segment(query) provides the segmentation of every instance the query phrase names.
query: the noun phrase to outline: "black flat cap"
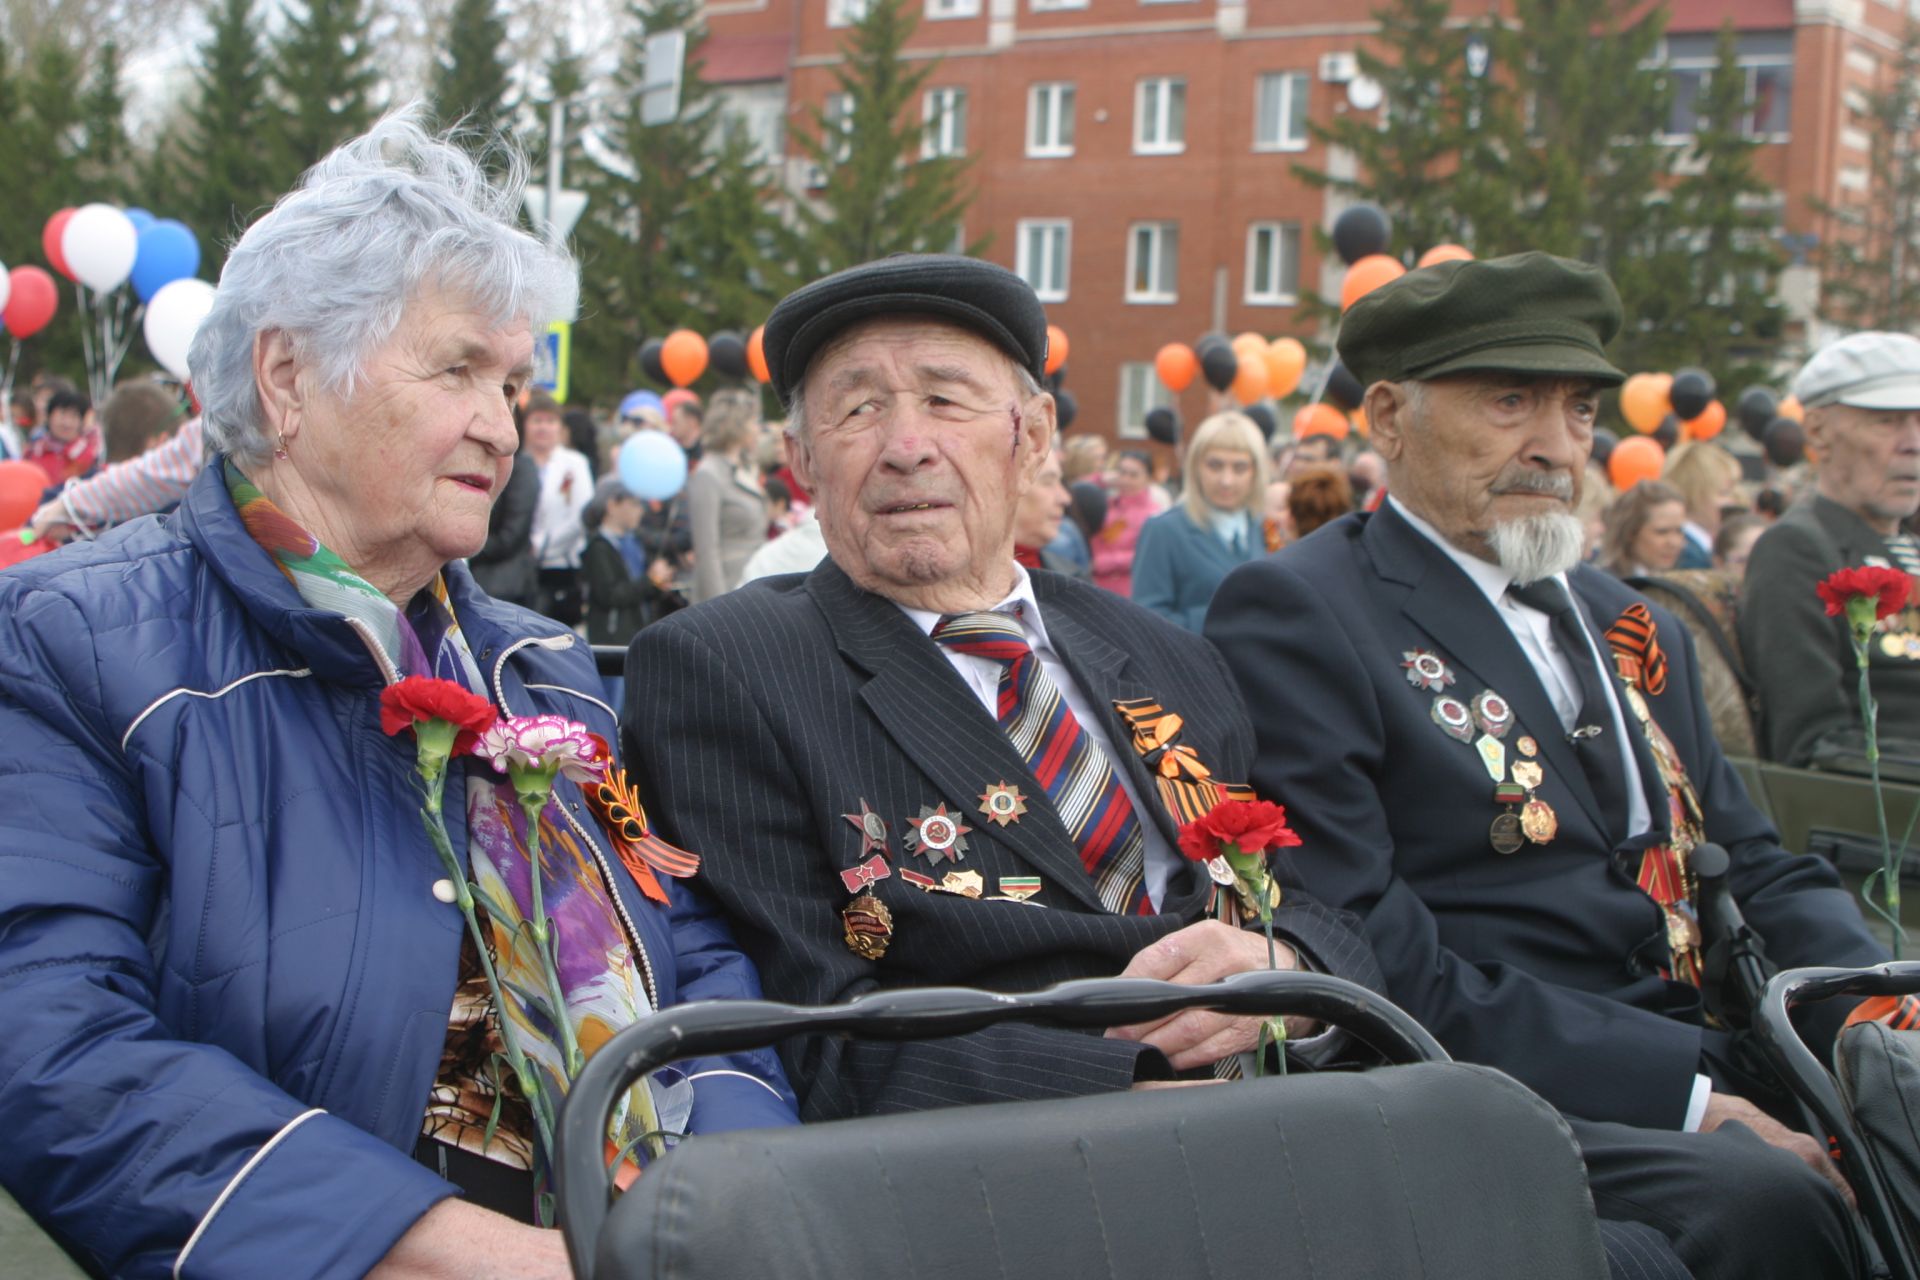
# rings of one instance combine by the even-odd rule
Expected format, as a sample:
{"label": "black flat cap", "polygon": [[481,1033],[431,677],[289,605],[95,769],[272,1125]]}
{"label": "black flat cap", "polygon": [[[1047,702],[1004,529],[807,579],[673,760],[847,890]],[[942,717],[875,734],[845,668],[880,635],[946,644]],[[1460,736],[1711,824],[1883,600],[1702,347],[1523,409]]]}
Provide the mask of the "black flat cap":
{"label": "black flat cap", "polygon": [[852,267],[803,286],[777,303],[765,325],[762,341],[771,383],[783,406],[788,406],[814,355],[839,332],[862,319],[891,314],[932,316],[971,330],[993,343],[1039,380],[1044,377],[1048,341],[1045,311],[1030,286],[1014,273],[998,265],[959,255],[902,254]]}
{"label": "black flat cap", "polygon": [[1341,359],[1365,387],[1378,380],[1423,380],[1470,372],[1507,372],[1541,376],[1588,377],[1606,386],[1623,382],[1626,375],[1608,361],[1603,350],[1622,325],[1622,306],[1612,281],[1597,267],[1538,251],[1489,260],[1451,261],[1413,271],[1372,291],[1354,304],[1342,319],[1337,345]]}

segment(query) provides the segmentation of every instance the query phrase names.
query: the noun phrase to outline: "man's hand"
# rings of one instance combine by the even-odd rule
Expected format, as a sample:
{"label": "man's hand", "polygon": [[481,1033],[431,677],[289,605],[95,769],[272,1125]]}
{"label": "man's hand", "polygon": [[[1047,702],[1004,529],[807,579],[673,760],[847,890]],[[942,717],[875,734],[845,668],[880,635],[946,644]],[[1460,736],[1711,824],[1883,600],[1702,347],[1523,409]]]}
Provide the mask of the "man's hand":
{"label": "man's hand", "polygon": [[[1216,921],[1203,921],[1172,933],[1138,952],[1119,976],[1155,979],[1187,985],[1206,985],[1238,973],[1269,968],[1266,938]],[[1108,1037],[1138,1041],[1159,1049],[1177,1070],[1203,1066],[1256,1046],[1263,1017],[1229,1015],[1191,1008],[1159,1021],[1109,1029]],[[1298,967],[1297,955],[1286,943],[1274,942],[1274,967],[1291,970]],[[1305,1018],[1287,1019],[1288,1036],[1303,1037],[1315,1031],[1315,1023]]]}
{"label": "man's hand", "polygon": [[538,1229],[454,1198],[441,1201],[413,1224],[369,1274],[370,1280],[571,1280],[572,1272],[559,1231]]}
{"label": "man's hand", "polygon": [[42,505],[31,517],[28,526],[38,538],[46,540],[58,545],[64,544],[72,538],[74,530],[64,503],[57,498]]}
{"label": "man's hand", "polygon": [[1743,1098],[1716,1090],[1710,1096],[1700,1128],[1701,1133],[1712,1132],[1729,1121],[1744,1125],[1764,1141],[1797,1157],[1834,1185],[1850,1208],[1857,1206],[1854,1193],[1821,1144],[1808,1135],[1789,1129]]}

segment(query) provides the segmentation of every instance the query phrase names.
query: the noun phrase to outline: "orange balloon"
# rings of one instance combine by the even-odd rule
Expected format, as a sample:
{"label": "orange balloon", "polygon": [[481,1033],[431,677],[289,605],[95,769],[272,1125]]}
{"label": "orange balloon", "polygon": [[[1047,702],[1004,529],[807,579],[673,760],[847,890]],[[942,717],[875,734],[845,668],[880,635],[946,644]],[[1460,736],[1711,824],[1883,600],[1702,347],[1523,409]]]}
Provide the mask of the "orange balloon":
{"label": "orange balloon", "polygon": [[707,343],[701,335],[689,329],[680,329],[672,332],[664,339],[660,357],[662,368],[675,387],[685,387],[699,378],[706,368],[708,360]]}
{"label": "orange balloon", "polygon": [[1431,248],[1417,260],[1417,268],[1423,268],[1440,263],[1451,261],[1471,261],[1474,257],[1471,251],[1458,244],[1442,244]]}
{"label": "orange balloon", "polygon": [[1683,421],[1682,426],[1687,438],[1700,441],[1710,440],[1721,433],[1725,426],[1728,415],[1725,406],[1719,400],[1714,400],[1695,418]]}
{"label": "orange balloon", "polygon": [[1789,395],[1779,402],[1776,411],[1777,416],[1788,418],[1796,422],[1804,421],[1804,408],[1796,396]]}
{"label": "orange balloon", "polygon": [[1237,374],[1229,390],[1241,406],[1248,406],[1266,397],[1269,390],[1269,383],[1263,343],[1263,350],[1258,354],[1240,353]]}
{"label": "orange balloon", "polygon": [[1658,479],[1663,472],[1665,461],[1665,450],[1657,441],[1645,436],[1623,439],[1615,447],[1608,461],[1609,477],[1617,490],[1625,491],[1641,480]]}
{"label": "orange balloon", "polygon": [[1258,333],[1251,331],[1247,331],[1233,337],[1230,344],[1235,353],[1243,353],[1247,351],[1264,351],[1268,344],[1266,339]]}
{"label": "orange balloon", "polygon": [[1177,342],[1164,345],[1156,354],[1154,362],[1157,376],[1168,389],[1177,394],[1183,392],[1192,384],[1199,370],[1198,360],[1192,348],[1186,344]]}
{"label": "orange balloon", "polygon": [[1316,403],[1304,407],[1295,414],[1293,421],[1293,434],[1296,441],[1319,435],[1326,435],[1338,440],[1345,439],[1351,426],[1346,416],[1333,406],[1325,403]]}
{"label": "orange balloon", "polygon": [[754,328],[747,344],[747,358],[750,371],[759,382],[766,383],[770,382],[771,377],[764,350],[764,325]]}
{"label": "orange balloon", "polygon": [[1666,374],[1643,373],[1630,376],[1622,387],[1620,395],[1620,411],[1630,427],[1642,434],[1651,434],[1671,410],[1669,396],[1672,378]]}
{"label": "orange balloon", "polygon": [[1354,428],[1363,439],[1370,437],[1370,423],[1365,412],[1364,408],[1356,408],[1348,415]]}
{"label": "orange balloon", "polygon": [[1067,361],[1069,348],[1068,338],[1064,330],[1056,325],[1049,324],[1047,328],[1048,344],[1044,368],[1045,372],[1050,375],[1058,371]]}
{"label": "orange balloon", "polygon": [[1405,269],[1398,260],[1384,254],[1374,254],[1360,259],[1349,267],[1342,286],[1341,305],[1343,312],[1365,295],[1405,274]]}
{"label": "orange balloon", "polygon": [[1266,357],[1269,379],[1269,394],[1277,398],[1288,396],[1297,388],[1303,375],[1307,360],[1307,353],[1303,344],[1291,337],[1282,337],[1267,345]]}

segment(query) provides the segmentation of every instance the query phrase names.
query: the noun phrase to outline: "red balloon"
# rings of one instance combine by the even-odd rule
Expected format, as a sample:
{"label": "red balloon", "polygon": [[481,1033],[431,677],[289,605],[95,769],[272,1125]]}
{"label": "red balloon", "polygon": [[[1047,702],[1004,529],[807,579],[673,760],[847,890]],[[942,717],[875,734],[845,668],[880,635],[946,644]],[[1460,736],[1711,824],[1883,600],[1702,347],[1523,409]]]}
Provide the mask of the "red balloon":
{"label": "red balloon", "polygon": [[21,461],[0,461],[0,529],[13,530],[23,526],[38,507],[42,493],[48,486],[48,474],[34,463]]}
{"label": "red balloon", "polygon": [[63,276],[70,280],[76,278],[67,264],[62,247],[62,237],[67,223],[76,211],[72,206],[60,210],[50,217],[43,228],[42,247],[49,263]]}
{"label": "red balloon", "polygon": [[51,276],[43,269],[32,266],[15,267],[10,273],[10,294],[4,312],[0,314],[9,333],[16,338],[28,337],[44,328],[54,315],[57,307],[57,287]]}

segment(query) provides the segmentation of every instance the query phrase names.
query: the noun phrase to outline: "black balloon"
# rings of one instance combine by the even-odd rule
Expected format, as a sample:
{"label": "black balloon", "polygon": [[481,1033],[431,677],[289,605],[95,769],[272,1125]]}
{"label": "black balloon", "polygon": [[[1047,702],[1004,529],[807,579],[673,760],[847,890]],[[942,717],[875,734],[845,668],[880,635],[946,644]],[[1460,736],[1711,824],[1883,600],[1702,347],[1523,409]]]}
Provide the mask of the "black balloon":
{"label": "black balloon", "polygon": [[1679,439],[1681,427],[1681,420],[1675,413],[1668,413],[1650,435],[1665,449],[1672,450]]}
{"label": "black balloon", "polygon": [[1245,407],[1240,411],[1260,429],[1264,439],[1271,440],[1277,428],[1277,421],[1271,407],[1264,403],[1257,403]]}
{"label": "black balloon", "polygon": [[1699,416],[1714,398],[1716,387],[1713,378],[1704,371],[1696,368],[1683,368],[1675,373],[1671,386],[1669,399],[1675,415],[1684,420],[1690,420]]}
{"label": "black balloon", "polygon": [[1787,417],[1776,417],[1764,430],[1762,442],[1767,458],[1776,468],[1787,468],[1805,460],[1806,437],[1801,424]]}
{"label": "black balloon", "polygon": [[1593,463],[1605,468],[1619,440],[1615,432],[1607,428],[1597,428],[1593,434],[1591,457]]}
{"label": "black balloon", "polygon": [[1158,442],[1170,445],[1177,443],[1180,426],[1179,419],[1172,409],[1164,407],[1156,407],[1148,412],[1145,419],[1145,426],[1149,437]]}
{"label": "black balloon", "polygon": [[1231,342],[1227,335],[1218,331],[1211,331],[1201,335],[1194,343],[1192,348],[1197,356],[1208,348],[1216,345],[1231,348]]}
{"label": "black balloon", "polygon": [[717,372],[726,377],[744,379],[749,375],[745,340],[735,331],[718,331],[708,341],[709,364]]}
{"label": "black balloon", "polygon": [[1360,407],[1364,399],[1365,389],[1354,374],[1349,371],[1343,362],[1336,361],[1330,373],[1321,399],[1349,413]]}
{"label": "black balloon", "polygon": [[1224,392],[1230,388],[1238,375],[1239,357],[1229,344],[1209,344],[1203,351],[1198,351],[1203,377],[1214,390]]}
{"label": "black balloon", "polygon": [[1093,481],[1081,480],[1068,487],[1071,498],[1070,513],[1082,530],[1090,537],[1103,528],[1106,522],[1108,496],[1104,487]]}
{"label": "black balloon", "polygon": [[1752,386],[1742,392],[1735,405],[1735,414],[1743,430],[1757,442],[1763,440],[1767,428],[1777,415],[1778,401],[1773,391],[1761,386]]}
{"label": "black balloon", "polygon": [[1062,432],[1071,427],[1077,416],[1077,401],[1070,391],[1059,389],[1053,393],[1055,402],[1057,427]]}
{"label": "black balloon", "polygon": [[659,338],[651,338],[640,345],[639,358],[643,373],[650,381],[663,385],[670,385],[662,363],[663,340]]}
{"label": "black balloon", "polygon": [[1362,203],[1349,207],[1340,214],[1334,225],[1332,236],[1336,251],[1348,266],[1360,259],[1384,251],[1390,238],[1390,223],[1385,212],[1374,204]]}
{"label": "black balloon", "polygon": [[1063,363],[1059,368],[1045,376],[1044,383],[1046,389],[1050,392],[1058,392],[1064,382],[1066,374],[1066,367]]}

